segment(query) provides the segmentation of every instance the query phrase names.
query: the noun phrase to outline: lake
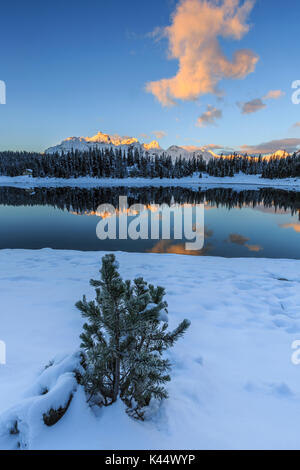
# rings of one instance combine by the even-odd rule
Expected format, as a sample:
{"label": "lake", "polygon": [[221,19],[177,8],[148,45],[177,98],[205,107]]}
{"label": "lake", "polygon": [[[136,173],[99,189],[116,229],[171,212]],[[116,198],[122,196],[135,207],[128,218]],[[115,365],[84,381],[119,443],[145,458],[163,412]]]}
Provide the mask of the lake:
{"label": "lake", "polygon": [[[263,257],[300,259],[300,193],[269,188],[239,191],[226,187],[203,190],[176,187],[163,187],[128,188],[124,187],[100,188],[39,188],[22,189],[14,187],[0,187],[0,248],[40,249],[47,247],[55,249],[90,250],[167,253],[231,257]],[[185,205],[193,206],[204,204],[205,237],[204,246],[200,251],[185,251],[186,239],[126,240],[100,240],[95,233],[97,225],[104,215],[96,210],[100,204],[111,204],[118,209],[120,196],[127,196],[129,205],[140,203],[145,205],[145,211],[151,212],[150,204],[176,206],[178,211]],[[118,213],[114,216],[118,224],[122,214]],[[128,223],[136,216],[128,213]],[[174,219],[171,219],[171,229],[174,230]],[[113,217],[108,212],[104,217]]]}

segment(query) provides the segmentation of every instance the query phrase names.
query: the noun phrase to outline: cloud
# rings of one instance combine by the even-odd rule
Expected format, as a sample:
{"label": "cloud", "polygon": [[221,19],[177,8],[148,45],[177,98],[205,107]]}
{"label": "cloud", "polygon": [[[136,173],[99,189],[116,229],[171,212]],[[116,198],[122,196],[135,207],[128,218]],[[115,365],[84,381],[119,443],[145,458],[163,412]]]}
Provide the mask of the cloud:
{"label": "cloud", "polygon": [[262,109],[266,108],[267,105],[262,100],[278,99],[285,95],[284,91],[278,90],[271,90],[262,98],[257,98],[247,102],[239,102],[236,104],[240,107],[242,114],[249,114],[257,112],[261,110]]}
{"label": "cloud", "polygon": [[[196,145],[181,145],[181,147],[190,152],[197,152],[199,151],[204,152],[208,152],[215,156],[219,156],[219,154],[228,155],[232,155],[237,150],[231,147],[222,146],[217,144],[209,144],[207,145],[200,145],[202,146]],[[220,151],[217,155],[216,151]]]}
{"label": "cloud", "polygon": [[175,105],[176,100],[195,100],[202,95],[209,93],[213,93],[219,96],[221,94],[217,87],[220,80],[224,78],[231,79],[242,79],[255,70],[258,57],[255,53],[247,49],[237,50],[234,54],[232,60],[227,59],[221,49],[219,41],[221,37],[239,40],[249,31],[249,25],[245,22],[254,5],[254,0],[246,0],[241,4],[240,0],[217,0],[208,2],[207,0],[180,0],[175,11],[172,16],[171,25],[163,29],[159,28],[154,31],[153,36],[166,37],[168,40],[169,58],[179,60],[179,66],[177,74],[172,77],[146,83],[146,90],[154,95],[163,106]]}
{"label": "cloud", "polygon": [[278,99],[285,95],[285,93],[283,91],[279,90],[271,90],[262,98],[266,100],[273,99]]}
{"label": "cloud", "polygon": [[225,147],[217,144],[207,144],[209,145],[205,145],[204,148],[214,150],[222,149]]}
{"label": "cloud", "polygon": [[249,251],[254,252],[259,252],[263,250],[263,249],[264,248],[259,245],[255,245],[245,244],[245,245]]}
{"label": "cloud", "polygon": [[216,144],[207,144],[209,145],[204,145],[202,148],[213,151],[220,150],[223,152],[221,153],[231,154],[235,152],[235,149],[232,147],[224,146]]}
{"label": "cloud", "polygon": [[167,133],[166,132],[161,130],[162,131],[153,131],[153,135],[155,135],[156,139],[161,139],[167,136]]}
{"label": "cloud", "polygon": [[150,136],[149,135],[145,133],[141,133],[140,135],[139,133],[139,137],[141,137],[143,139],[150,139]]}
{"label": "cloud", "polygon": [[212,125],[216,123],[216,120],[221,118],[222,116],[222,111],[208,104],[207,108],[206,112],[205,112],[197,119],[196,126],[200,127],[204,127],[208,125]]}
{"label": "cloud", "polygon": [[236,244],[242,246],[246,245],[246,244],[250,239],[243,236],[239,234],[233,233],[234,234],[230,234],[227,240],[228,242]]}
{"label": "cloud", "polygon": [[203,249],[199,250],[186,250],[185,248],[185,244],[180,242],[174,243],[174,241],[170,240],[160,240],[147,252],[156,253],[167,253],[178,254],[198,256],[199,254],[202,255],[206,254],[208,251],[212,249],[212,245],[208,242],[206,245]]}
{"label": "cloud", "polygon": [[244,145],[240,147],[241,151],[253,154],[266,154],[270,153],[271,154],[279,150],[284,150],[288,152],[288,153],[292,153],[299,150],[300,142],[300,138],[286,138],[284,139],[274,140],[256,145]]}
{"label": "cloud", "polygon": [[300,121],[299,121],[295,123],[292,127],[293,128],[300,128]]}
{"label": "cloud", "polygon": [[295,232],[300,233],[300,223],[291,223],[289,224],[284,224],[278,225],[282,228],[287,229],[292,228]]}
{"label": "cloud", "polygon": [[258,252],[264,250],[262,249],[264,248],[259,245],[252,244],[246,243],[250,241],[250,239],[239,234],[235,233],[232,234],[231,233],[226,241],[237,245],[246,247],[249,251],[254,252]]}
{"label": "cloud", "polygon": [[164,37],[165,37],[165,28],[160,26],[158,26],[154,28],[154,30],[146,34],[147,39],[148,38],[151,38],[155,40],[156,41],[158,41]]}
{"label": "cloud", "polygon": [[238,103],[239,108],[240,107],[242,114],[249,114],[254,113],[266,107],[266,105],[267,104],[263,103],[262,99],[258,98],[247,102],[242,102]]}

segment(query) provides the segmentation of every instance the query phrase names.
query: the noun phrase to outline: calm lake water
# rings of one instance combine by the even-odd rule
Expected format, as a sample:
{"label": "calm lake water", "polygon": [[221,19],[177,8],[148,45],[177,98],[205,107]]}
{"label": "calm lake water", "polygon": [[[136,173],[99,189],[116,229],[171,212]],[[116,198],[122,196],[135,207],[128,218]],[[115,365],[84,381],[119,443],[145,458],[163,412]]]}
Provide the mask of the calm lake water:
{"label": "calm lake water", "polygon": [[[45,188],[21,189],[10,187],[0,187],[0,248],[13,248],[38,249],[47,247],[58,249],[91,250],[168,253],[232,257],[263,257],[300,259],[300,193],[288,191],[268,189],[237,191],[227,188],[211,189],[206,191],[175,187],[163,188],[129,188],[121,187],[88,189],[84,188]],[[98,206],[105,203],[119,207],[119,196],[127,196],[129,205],[140,203],[148,207],[150,203],[155,204],[176,204],[179,210],[185,204],[204,204],[205,222],[205,242],[201,251],[185,252],[185,239],[179,240],[99,240],[96,235],[96,226],[103,216],[97,210]],[[129,214],[128,222],[132,221],[136,216]],[[118,223],[119,214],[116,218]]]}

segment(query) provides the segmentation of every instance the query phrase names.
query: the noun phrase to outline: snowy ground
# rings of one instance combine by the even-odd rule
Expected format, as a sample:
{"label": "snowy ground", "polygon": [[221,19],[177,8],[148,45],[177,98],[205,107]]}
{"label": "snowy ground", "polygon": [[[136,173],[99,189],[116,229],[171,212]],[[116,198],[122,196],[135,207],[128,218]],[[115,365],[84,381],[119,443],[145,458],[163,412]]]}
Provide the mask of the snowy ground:
{"label": "snowy ground", "polygon": [[42,186],[64,187],[69,186],[84,187],[127,186],[135,187],[154,186],[185,186],[198,188],[215,187],[225,186],[243,189],[249,186],[253,189],[264,187],[269,187],[300,191],[300,178],[272,179],[264,179],[257,175],[246,175],[242,173],[233,177],[214,177],[204,174],[202,180],[197,176],[176,179],[162,178],[164,179],[155,178],[151,179],[147,178],[130,178],[120,179],[104,178],[100,179],[96,178],[85,177],[69,179],[45,178],[33,178],[29,176],[12,177],[0,176],[0,186],[14,186],[24,188]]}
{"label": "snowy ground", "polygon": [[[192,327],[169,354],[174,365],[173,378],[169,386],[170,397],[153,415],[151,421],[143,423],[136,422],[127,417],[121,404],[104,409],[96,416],[86,405],[82,389],[77,387],[70,372],[74,357],[58,363],[66,355],[71,354],[78,348],[82,319],[73,304],[85,293],[92,299],[94,290],[89,286],[89,278],[97,276],[101,253],[45,250],[40,251],[20,250],[0,250],[0,298],[1,312],[0,339],[7,343],[7,364],[0,366],[0,449],[14,448],[21,440],[21,447],[40,449],[177,449],[299,448],[300,368],[291,363],[292,342],[300,338],[300,260],[231,259],[155,254],[139,254],[117,253],[123,277],[144,276],[146,280],[166,287],[171,328],[184,318],[190,318]],[[76,390],[68,412],[55,426],[48,427],[43,424],[41,416],[50,397],[53,403],[66,390]],[[9,435],[13,420],[18,417],[21,435]],[[58,364],[44,370],[44,366],[56,355]],[[50,388],[49,394],[41,395],[43,386]]]}

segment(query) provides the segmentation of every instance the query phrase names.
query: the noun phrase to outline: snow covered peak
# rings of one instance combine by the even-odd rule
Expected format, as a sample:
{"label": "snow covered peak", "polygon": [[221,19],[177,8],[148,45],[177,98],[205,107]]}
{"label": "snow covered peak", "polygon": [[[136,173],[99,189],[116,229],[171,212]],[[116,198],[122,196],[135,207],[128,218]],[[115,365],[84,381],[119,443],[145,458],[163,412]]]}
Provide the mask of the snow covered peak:
{"label": "snow covered peak", "polygon": [[[49,154],[76,151],[87,151],[94,149],[119,148],[126,153],[130,147],[136,149],[142,153],[147,153],[153,156],[159,156],[163,155],[171,157],[173,161],[180,157],[184,159],[196,158],[202,156],[206,162],[214,158],[218,158],[221,156],[214,152],[212,146],[199,146],[187,145],[183,146],[173,145],[166,150],[160,147],[159,141],[155,140],[149,143],[140,143],[137,138],[132,137],[106,134],[100,131],[92,137],[69,137],[64,140],[58,145],[49,148],[44,152]],[[273,157],[282,158],[287,158],[290,154],[284,150],[280,149],[271,154],[264,154],[263,158],[268,160]]]}
{"label": "snow covered peak", "polygon": [[48,148],[44,153],[57,153],[68,152],[74,150],[83,151],[87,151],[94,148],[102,148],[121,147],[127,150],[129,146],[134,146],[143,151],[156,150],[161,150],[159,143],[155,140],[149,143],[141,144],[137,138],[127,136],[111,135],[99,131],[96,135],[89,137],[69,137],[63,140],[60,144],[53,147]]}
{"label": "snow covered peak", "polygon": [[148,144],[144,143],[143,146],[145,150],[160,149],[161,149],[160,145],[159,145],[158,141],[154,140]]}
{"label": "snow covered peak", "polygon": [[129,147],[137,149],[141,153],[147,153],[153,156],[161,156],[163,155],[171,157],[173,161],[180,157],[184,159],[188,159],[202,156],[206,162],[215,157],[219,157],[213,151],[206,147],[184,146],[172,145],[166,151],[162,148],[157,140],[154,140],[149,143],[140,143],[137,138],[132,137],[106,134],[100,131],[97,134],[91,137],[70,137],[65,139],[58,145],[49,148],[44,152],[50,154],[57,153],[59,154],[74,151],[88,151],[92,149],[120,148],[127,153]]}
{"label": "snow covered peak", "polygon": [[65,142],[70,142],[75,144],[78,143],[94,143],[110,145],[118,146],[123,145],[130,145],[139,142],[136,138],[126,136],[112,135],[106,134],[99,131],[97,134],[91,137],[69,137],[64,140],[61,145]]}
{"label": "snow covered peak", "polygon": [[46,150],[45,153],[49,154],[76,151],[88,151],[95,148],[102,149],[114,147],[122,148],[126,152],[130,146],[133,147],[142,152],[147,152],[152,155],[161,155],[164,153],[174,159],[180,156],[186,159],[192,158],[194,155],[198,156],[203,155],[204,160],[208,160],[213,157],[212,152],[207,151],[203,148],[185,148],[174,145],[165,150],[161,148],[159,143],[156,139],[149,143],[140,143],[137,138],[127,136],[111,135],[99,132],[97,134],[91,137],[68,137],[59,144]]}
{"label": "snow covered peak", "polygon": [[169,147],[168,150],[171,151],[176,151],[174,152],[179,151],[183,148],[176,145],[173,145]]}
{"label": "snow covered peak", "polygon": [[198,157],[202,156],[204,160],[208,161],[214,157],[218,156],[213,152],[204,147],[188,146],[184,146],[180,147],[176,145],[172,145],[167,149],[166,153],[174,158],[180,157],[180,156],[185,159],[191,158],[194,156]]}
{"label": "snow covered peak", "polygon": [[90,142],[107,144],[111,144],[115,146],[126,145],[130,145],[138,142],[139,141],[135,138],[124,136],[122,137],[118,135],[111,135],[105,134],[101,132],[99,132],[94,136],[85,138],[86,142]]}

